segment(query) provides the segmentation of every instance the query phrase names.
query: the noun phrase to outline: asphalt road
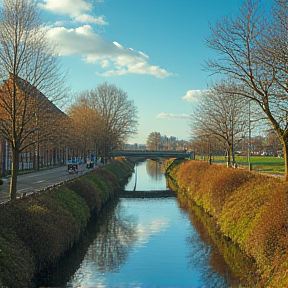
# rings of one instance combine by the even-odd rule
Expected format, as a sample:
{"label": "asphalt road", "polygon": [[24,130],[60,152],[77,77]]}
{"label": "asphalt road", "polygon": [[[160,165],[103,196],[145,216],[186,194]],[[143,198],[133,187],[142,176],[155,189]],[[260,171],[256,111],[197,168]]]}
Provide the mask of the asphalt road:
{"label": "asphalt road", "polygon": [[[28,194],[56,184],[71,178],[77,177],[77,174],[69,174],[65,165],[54,169],[51,169],[34,172],[27,173],[18,175],[17,188],[17,194],[25,193],[24,192]],[[0,187],[0,203],[7,202],[9,199],[9,179],[2,179],[4,183]],[[81,164],[83,165],[79,165],[79,169],[78,176],[83,174],[87,172],[85,164]]]}

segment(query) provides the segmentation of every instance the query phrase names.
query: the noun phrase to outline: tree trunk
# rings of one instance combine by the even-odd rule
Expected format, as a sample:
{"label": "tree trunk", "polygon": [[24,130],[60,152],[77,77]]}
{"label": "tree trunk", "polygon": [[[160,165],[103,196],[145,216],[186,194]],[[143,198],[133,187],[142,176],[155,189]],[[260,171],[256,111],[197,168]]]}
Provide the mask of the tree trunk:
{"label": "tree trunk", "polygon": [[11,202],[12,201],[16,200],[17,186],[17,179],[19,168],[19,152],[17,149],[13,148],[12,149],[12,172],[10,185],[10,189],[9,194]]}
{"label": "tree trunk", "polygon": [[288,141],[283,141],[282,144],[283,150],[283,154],[285,166],[285,170],[284,177],[285,181],[288,181]]}
{"label": "tree trunk", "polygon": [[231,167],[233,164],[233,148],[232,144],[229,144],[228,155],[228,167]]}

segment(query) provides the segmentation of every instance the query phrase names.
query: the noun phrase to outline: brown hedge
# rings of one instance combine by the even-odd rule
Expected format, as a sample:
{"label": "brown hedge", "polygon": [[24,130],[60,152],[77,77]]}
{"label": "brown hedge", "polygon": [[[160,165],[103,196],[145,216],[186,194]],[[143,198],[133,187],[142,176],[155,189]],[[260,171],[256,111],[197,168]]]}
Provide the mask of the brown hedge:
{"label": "brown hedge", "polygon": [[193,160],[181,164],[178,168],[173,170],[178,172],[173,174],[174,181],[179,189],[179,193],[185,194],[187,198],[192,200],[212,216],[214,217],[218,224],[222,233],[240,247],[240,249],[255,261],[262,273],[262,277],[258,287],[287,287],[288,281],[288,241],[288,201],[287,197],[288,185],[282,179],[249,172],[237,169],[227,168],[223,165],[211,164]]}

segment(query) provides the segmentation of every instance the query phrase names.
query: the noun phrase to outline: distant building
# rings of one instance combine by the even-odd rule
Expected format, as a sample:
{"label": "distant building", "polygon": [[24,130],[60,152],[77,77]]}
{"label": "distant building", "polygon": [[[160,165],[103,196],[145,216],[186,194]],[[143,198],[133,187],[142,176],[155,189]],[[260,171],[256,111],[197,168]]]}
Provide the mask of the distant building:
{"label": "distant building", "polygon": [[125,144],[125,150],[143,150],[147,149],[147,145],[143,144],[133,143],[135,144]]}
{"label": "distant building", "polygon": [[[41,137],[41,142],[37,143],[37,139],[34,140],[35,144],[28,147],[20,154],[19,170],[39,169],[45,166],[54,165],[61,163],[66,162],[66,151],[62,149],[57,148],[58,145],[52,141],[44,141],[45,133],[48,134],[46,129],[57,129],[50,123],[55,123],[56,127],[56,120],[67,116],[42,93],[37,89],[26,81],[19,77],[17,77],[15,82],[17,87],[15,88],[19,91],[17,104],[17,117],[23,117],[28,123],[26,127],[30,129],[29,132],[23,131],[23,135],[28,139],[24,145],[32,142],[31,137]],[[3,175],[9,174],[11,170],[11,151],[8,142],[3,135],[4,129],[0,136],[0,174]],[[0,105],[0,109],[2,114],[3,126],[5,123],[5,108],[9,108],[9,104],[12,103],[13,97],[8,95],[14,90],[10,89],[14,82],[12,76],[10,76],[9,80],[3,81],[3,83],[0,87],[0,104],[6,102],[5,105]],[[7,122],[6,129],[7,129],[6,133],[9,133],[11,120],[9,120],[9,113],[6,113]],[[34,134],[30,132],[35,125],[36,134],[34,131]],[[19,118],[19,122],[23,121]]]}

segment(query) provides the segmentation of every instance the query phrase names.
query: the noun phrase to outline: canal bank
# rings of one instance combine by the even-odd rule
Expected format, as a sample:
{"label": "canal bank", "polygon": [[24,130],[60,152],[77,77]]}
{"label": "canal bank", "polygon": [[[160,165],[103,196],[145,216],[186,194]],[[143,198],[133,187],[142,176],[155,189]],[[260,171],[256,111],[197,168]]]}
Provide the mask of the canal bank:
{"label": "canal bank", "polygon": [[186,201],[192,210],[195,204],[208,214],[217,224],[219,231],[227,240],[232,242],[236,245],[249,257],[250,261],[255,262],[258,271],[255,277],[260,279],[251,287],[287,287],[288,281],[287,269],[288,241],[287,222],[288,224],[287,183],[280,179],[225,167],[216,164],[210,165],[204,162],[172,160],[166,164],[167,169],[166,172],[173,181],[174,189],[177,189],[178,197],[186,198]]}
{"label": "canal bank", "polygon": [[104,205],[115,195],[115,191],[121,186],[131,173],[133,166],[124,159],[119,159],[110,164],[94,170],[80,177],[65,182],[61,185],[28,196],[2,205],[0,211],[0,287],[8,287],[12,288],[27,287],[33,287],[34,283],[30,281],[34,278],[34,275],[50,269],[61,257],[67,251],[76,243],[81,239],[81,236],[89,220],[92,215],[99,215]]}

